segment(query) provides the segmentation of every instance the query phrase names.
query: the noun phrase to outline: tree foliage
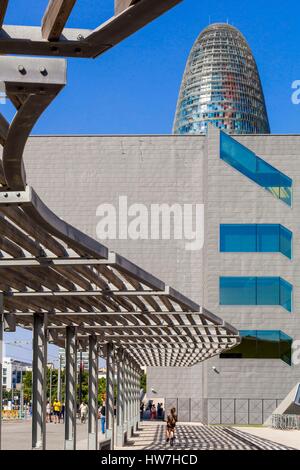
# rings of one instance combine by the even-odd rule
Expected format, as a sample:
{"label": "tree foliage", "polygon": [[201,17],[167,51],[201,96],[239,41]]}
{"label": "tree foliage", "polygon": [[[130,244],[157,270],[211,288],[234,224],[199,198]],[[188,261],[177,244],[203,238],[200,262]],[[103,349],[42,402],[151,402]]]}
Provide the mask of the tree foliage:
{"label": "tree foliage", "polygon": [[[47,370],[47,400],[50,400],[50,383],[52,383],[51,387],[51,400],[52,402],[57,398],[58,394],[58,369],[52,369],[51,373],[49,367]],[[32,397],[32,372],[28,371],[23,374],[23,383],[24,397],[25,401],[30,401]],[[87,371],[82,371],[82,392],[81,396],[82,400],[86,403],[88,402],[88,377],[89,375]],[[98,388],[98,399],[99,405],[102,404],[103,399],[105,399],[106,385],[106,378],[100,378]],[[62,400],[64,403],[65,397],[65,372],[63,369],[61,373],[62,393]],[[77,396],[79,400],[79,380],[77,380]]]}
{"label": "tree foliage", "polygon": [[143,374],[142,375],[140,379],[140,388],[144,390],[145,394],[146,393],[147,383],[147,377],[145,373]]}

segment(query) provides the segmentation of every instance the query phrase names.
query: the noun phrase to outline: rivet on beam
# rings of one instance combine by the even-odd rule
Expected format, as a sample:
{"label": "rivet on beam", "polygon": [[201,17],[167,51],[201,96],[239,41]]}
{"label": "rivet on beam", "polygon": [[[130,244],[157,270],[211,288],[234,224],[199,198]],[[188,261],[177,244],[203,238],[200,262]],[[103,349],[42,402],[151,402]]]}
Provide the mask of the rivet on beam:
{"label": "rivet on beam", "polygon": [[27,74],[26,73],[26,70],[24,66],[23,65],[19,65],[18,67],[18,71],[23,75]]}
{"label": "rivet on beam", "polygon": [[44,76],[47,76],[48,74],[47,69],[45,67],[41,67],[40,69],[40,73]]}

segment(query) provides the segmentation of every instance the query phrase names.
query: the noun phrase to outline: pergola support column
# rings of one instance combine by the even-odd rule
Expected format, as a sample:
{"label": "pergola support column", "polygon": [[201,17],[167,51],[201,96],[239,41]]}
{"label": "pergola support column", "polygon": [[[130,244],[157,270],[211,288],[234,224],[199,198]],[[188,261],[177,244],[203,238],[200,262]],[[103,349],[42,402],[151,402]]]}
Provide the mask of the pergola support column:
{"label": "pergola support column", "polygon": [[128,440],[131,436],[131,385],[130,366],[130,360],[131,359],[127,358],[126,365],[126,370],[127,396],[127,411],[126,428],[126,432],[127,438]]}
{"label": "pergola support column", "polygon": [[89,338],[89,384],[88,407],[88,450],[97,450],[98,446],[98,354],[97,339],[95,335],[91,335]]}
{"label": "pergola support column", "polygon": [[128,392],[128,413],[129,413],[127,425],[127,436],[130,437],[133,435],[133,373],[132,362],[129,358],[128,367],[128,383],[129,387]]}
{"label": "pergola support column", "polygon": [[132,423],[133,432],[135,432],[136,428],[136,375],[135,364],[133,364],[132,372],[133,384],[133,395],[132,412],[133,416]]}
{"label": "pergola support column", "polygon": [[140,416],[140,402],[139,398],[140,394],[140,380],[139,371],[137,367],[136,372],[136,403],[135,407],[136,425],[136,430],[140,429],[139,428]]}
{"label": "pergola support column", "polygon": [[107,344],[106,361],[106,366],[107,370],[106,375],[106,437],[111,440],[111,449],[114,450],[114,406],[114,394],[115,372],[115,355],[114,346],[111,342]]}
{"label": "pergola support column", "polygon": [[76,450],[76,423],[77,405],[76,394],[77,372],[77,336],[75,327],[68,326],[66,329],[66,349],[65,353],[66,357],[65,382],[65,450]]}
{"label": "pergola support column", "polygon": [[33,322],[33,352],[32,375],[32,449],[46,449],[46,403],[47,381],[47,315],[35,314]]}
{"label": "pergola support column", "polygon": [[128,358],[126,353],[124,353],[124,359],[123,363],[124,369],[124,388],[123,386],[124,392],[124,433],[125,441],[126,441],[128,436],[127,433],[128,413],[128,368],[127,370],[128,362]]}
{"label": "pergola support column", "polygon": [[118,354],[117,373],[117,417],[116,440],[116,445],[121,448],[124,444],[124,391],[125,385],[124,362],[124,353],[121,349]]}

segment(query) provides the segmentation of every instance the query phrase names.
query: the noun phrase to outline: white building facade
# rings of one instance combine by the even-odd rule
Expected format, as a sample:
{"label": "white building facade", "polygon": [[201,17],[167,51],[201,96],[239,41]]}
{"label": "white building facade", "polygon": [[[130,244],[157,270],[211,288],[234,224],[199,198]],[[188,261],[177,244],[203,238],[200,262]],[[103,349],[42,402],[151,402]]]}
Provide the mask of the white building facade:
{"label": "white building facade", "polygon": [[22,382],[22,377],[23,373],[31,369],[31,364],[29,363],[14,359],[10,357],[4,357],[3,364],[3,369],[2,380],[3,390],[9,391],[12,389],[18,389]]}

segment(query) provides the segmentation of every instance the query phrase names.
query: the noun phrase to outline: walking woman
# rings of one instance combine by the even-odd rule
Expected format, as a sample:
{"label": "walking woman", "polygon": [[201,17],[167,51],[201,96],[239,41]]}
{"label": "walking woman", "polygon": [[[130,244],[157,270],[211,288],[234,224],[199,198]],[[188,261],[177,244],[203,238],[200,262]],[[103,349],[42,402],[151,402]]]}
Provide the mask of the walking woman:
{"label": "walking woman", "polygon": [[156,411],[156,407],[155,404],[152,404],[151,409],[150,416],[150,420],[155,420],[157,415]]}
{"label": "walking woman", "polygon": [[170,440],[170,445],[172,446],[174,445],[175,433],[176,424],[178,419],[177,416],[175,407],[170,410],[170,414],[167,416],[166,433],[166,440],[167,444]]}

